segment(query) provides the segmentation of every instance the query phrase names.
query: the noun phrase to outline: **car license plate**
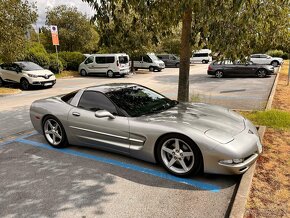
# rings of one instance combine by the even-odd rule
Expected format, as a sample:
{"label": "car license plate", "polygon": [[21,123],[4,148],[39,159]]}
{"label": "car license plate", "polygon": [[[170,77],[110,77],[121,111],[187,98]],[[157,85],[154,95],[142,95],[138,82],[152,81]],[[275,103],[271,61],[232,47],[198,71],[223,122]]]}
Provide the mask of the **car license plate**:
{"label": "car license plate", "polygon": [[44,86],[51,86],[52,84],[52,82],[48,82],[50,83],[44,83]]}

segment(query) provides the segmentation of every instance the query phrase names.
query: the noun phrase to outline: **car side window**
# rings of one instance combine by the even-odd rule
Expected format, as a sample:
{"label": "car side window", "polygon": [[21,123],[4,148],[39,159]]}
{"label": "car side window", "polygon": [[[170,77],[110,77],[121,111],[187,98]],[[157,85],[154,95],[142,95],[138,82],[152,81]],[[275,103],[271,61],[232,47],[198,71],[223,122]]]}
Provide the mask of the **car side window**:
{"label": "car side window", "polygon": [[95,57],[91,56],[89,57],[85,60],[85,64],[88,64],[93,63],[94,58]]}
{"label": "car side window", "polygon": [[260,58],[267,58],[267,55],[260,55]]}
{"label": "car side window", "polygon": [[84,109],[89,110],[94,112],[100,110],[106,110],[113,114],[114,115],[118,115],[117,110],[114,104],[103,94],[99,92],[93,91],[85,91],[82,95],[79,102],[78,107]]}
{"label": "car side window", "polygon": [[143,61],[148,63],[152,63],[152,62],[151,58],[147,55],[143,57]]}
{"label": "car side window", "polygon": [[259,55],[251,55],[251,58],[259,58],[261,56]]}

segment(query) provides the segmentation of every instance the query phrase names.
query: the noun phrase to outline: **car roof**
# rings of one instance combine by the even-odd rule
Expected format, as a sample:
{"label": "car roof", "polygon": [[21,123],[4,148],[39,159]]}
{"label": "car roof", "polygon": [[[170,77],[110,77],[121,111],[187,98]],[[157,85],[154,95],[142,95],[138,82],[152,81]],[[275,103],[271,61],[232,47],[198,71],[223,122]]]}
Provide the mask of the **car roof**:
{"label": "car roof", "polygon": [[108,83],[110,84],[106,84],[95,86],[93,86],[85,88],[86,91],[96,91],[101,92],[105,94],[106,93],[123,89],[135,86],[137,86],[141,87],[141,85],[133,83]]}

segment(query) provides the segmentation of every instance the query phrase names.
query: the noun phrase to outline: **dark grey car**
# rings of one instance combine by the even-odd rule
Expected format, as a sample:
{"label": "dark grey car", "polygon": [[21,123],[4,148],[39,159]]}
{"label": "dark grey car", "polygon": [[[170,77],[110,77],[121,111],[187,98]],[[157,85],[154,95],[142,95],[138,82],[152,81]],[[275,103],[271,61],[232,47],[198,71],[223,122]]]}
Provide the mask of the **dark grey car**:
{"label": "dark grey car", "polygon": [[173,54],[157,54],[156,56],[164,62],[166,67],[175,67],[179,68],[180,64],[180,59],[176,56]]}
{"label": "dark grey car", "polygon": [[221,78],[225,76],[256,76],[260,78],[267,77],[265,76],[270,75],[274,73],[274,67],[270,65],[266,65],[254,64],[253,62],[249,61],[242,63],[239,61],[233,62],[229,60],[225,60],[223,61],[215,61],[209,65],[208,70],[208,75],[212,75],[218,78]]}

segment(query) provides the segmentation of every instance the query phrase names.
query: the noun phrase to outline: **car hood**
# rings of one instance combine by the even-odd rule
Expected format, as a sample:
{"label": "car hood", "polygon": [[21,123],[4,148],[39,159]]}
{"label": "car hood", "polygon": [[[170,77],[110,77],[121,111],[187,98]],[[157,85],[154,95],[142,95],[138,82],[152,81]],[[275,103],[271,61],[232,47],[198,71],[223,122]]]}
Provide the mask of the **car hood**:
{"label": "car hood", "polygon": [[225,132],[232,136],[236,135],[245,129],[245,125],[244,118],[240,115],[223,107],[212,105],[200,103],[180,103],[174,107],[160,113],[152,115],[146,116],[149,122],[167,122],[169,126],[170,124],[174,123],[174,125],[179,124],[185,125],[203,132],[207,132],[209,130],[216,130],[224,133]]}
{"label": "car hood", "polygon": [[41,76],[49,75],[53,75],[53,73],[51,71],[44,69],[43,70],[39,70],[27,71],[23,70],[24,74],[25,73]]}

